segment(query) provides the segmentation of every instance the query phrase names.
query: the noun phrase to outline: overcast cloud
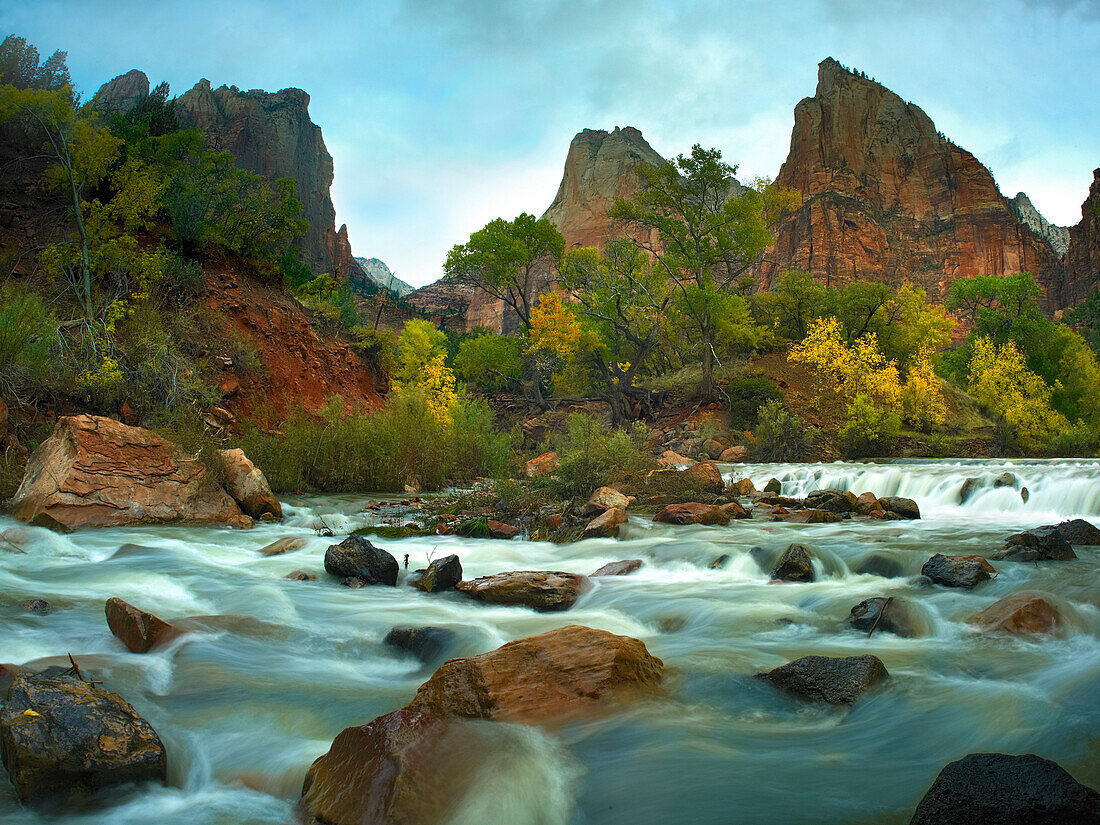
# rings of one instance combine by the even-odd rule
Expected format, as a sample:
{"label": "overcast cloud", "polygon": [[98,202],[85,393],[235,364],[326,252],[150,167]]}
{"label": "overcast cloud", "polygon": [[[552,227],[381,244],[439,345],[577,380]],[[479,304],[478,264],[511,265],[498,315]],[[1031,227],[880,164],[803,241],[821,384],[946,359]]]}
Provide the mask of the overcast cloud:
{"label": "overcast cloud", "polygon": [[1100,73],[1100,3],[1096,0],[808,0],[804,2],[672,2],[429,0],[312,3],[157,0],[0,0],[0,31],[24,35],[44,53],[67,49],[74,79],[87,97],[110,78],[136,67],[182,94],[201,77],[246,89],[298,86],[311,93],[310,109],[334,158],[337,221],[347,223],[355,254],[383,259],[405,280],[418,285],[437,279],[446,251],[493,217],[544,211],[554,196],[570,139],[581,129],[636,125],[665,157],[701,144],[720,147],[728,161],[740,164],[739,177],[775,176],[788,150],[795,103],[814,92],[818,62],[828,56],[860,69],[924,109],[942,131],[990,167],[1005,195],[1025,190],[1046,218],[1063,225],[1075,223],[1100,157],[1100,113],[1095,86]]}

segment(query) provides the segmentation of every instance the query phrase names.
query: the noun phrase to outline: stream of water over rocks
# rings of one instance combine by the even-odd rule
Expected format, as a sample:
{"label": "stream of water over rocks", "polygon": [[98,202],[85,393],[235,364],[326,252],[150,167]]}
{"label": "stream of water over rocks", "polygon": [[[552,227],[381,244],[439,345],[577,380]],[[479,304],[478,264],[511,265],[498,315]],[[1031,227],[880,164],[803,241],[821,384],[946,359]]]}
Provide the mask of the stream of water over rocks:
{"label": "stream of water over rocks", "polygon": [[[589,574],[610,560],[642,558],[646,566],[629,576],[603,578],[568,612],[547,614],[474,602],[457,593],[428,595],[402,585],[348,589],[322,570],[325,548],[370,520],[365,497],[296,497],[285,502],[286,520],[247,531],[188,526],[114,528],[61,535],[0,518],[7,551],[0,545],[0,661],[43,668],[74,654],[82,669],[127,699],[159,731],[169,754],[169,786],[107,791],[108,806],[48,813],[19,806],[7,780],[0,781],[0,821],[14,825],[240,825],[292,822],[305,771],[339,731],[405,705],[434,669],[382,643],[392,626],[437,626],[456,633],[449,656],[474,656],[511,640],[577,623],[639,638],[666,663],[666,692],[614,712],[548,730],[500,724],[499,746],[454,815],[455,824],[546,825],[904,823],[942,766],[972,751],[1032,752],[1057,761],[1088,786],[1100,785],[1100,547],[1077,547],[1077,561],[1033,563],[994,562],[1000,575],[972,591],[918,587],[909,581],[933,553],[990,555],[1010,532],[1080,516],[1100,525],[1100,462],[1081,460],[1009,462],[945,461],[724,466],[728,477],[750,476],[758,488],[774,475],[791,497],[825,486],[914,498],[921,507],[921,521],[849,521],[814,526],[738,520],[727,526],[667,526],[633,515],[620,537],[565,545],[443,536],[374,542],[418,568],[432,555],[459,554],[466,579],[507,570],[548,569]],[[864,653],[881,657],[892,677],[849,709],[821,708],[780,694],[751,675],[808,654],[842,656]],[[1062,613],[1066,630],[1060,638],[978,634],[964,619],[1012,592],[1038,592]],[[201,627],[146,655],[131,654],[108,632],[102,608],[113,595],[169,620],[201,615]],[[918,607],[927,633],[914,639],[846,630],[841,623],[855,603],[874,596],[905,596]],[[794,541],[813,550],[817,575],[813,583],[774,584],[747,551],[755,545],[777,553]],[[899,562],[903,575],[893,578],[852,573],[870,553],[884,553]],[[305,549],[265,559],[257,550],[284,535],[309,538]],[[44,617],[20,609],[20,601],[47,598],[55,610]],[[980,477],[984,484],[961,506],[960,492],[966,477]],[[991,485],[1007,469],[1030,491]],[[296,568],[319,575],[315,583],[286,580]],[[322,521],[337,531],[335,540],[316,535]],[[722,570],[708,567],[722,553],[732,557]]]}

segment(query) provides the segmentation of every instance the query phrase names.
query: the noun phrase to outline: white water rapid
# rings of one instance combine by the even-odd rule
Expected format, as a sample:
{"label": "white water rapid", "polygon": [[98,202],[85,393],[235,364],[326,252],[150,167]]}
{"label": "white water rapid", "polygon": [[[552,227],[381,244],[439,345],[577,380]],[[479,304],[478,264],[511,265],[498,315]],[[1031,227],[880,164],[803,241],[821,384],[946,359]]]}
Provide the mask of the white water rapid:
{"label": "white water rapid", "polygon": [[[610,714],[548,730],[498,724],[499,745],[451,822],[484,825],[859,825],[904,823],[942,765],[972,751],[1033,752],[1055,760],[1085,783],[1100,788],[1100,549],[1077,547],[1077,561],[1038,563],[994,562],[1000,575],[972,591],[920,587],[910,581],[934,552],[991,554],[1010,532],[1079,516],[1100,525],[1100,461],[943,461],[725,466],[728,478],[780,479],[785,496],[831,487],[914,498],[923,520],[802,525],[737,520],[726,527],[670,527],[633,515],[622,537],[563,545],[440,537],[374,541],[414,569],[429,557],[457,553],[467,578],[508,570],[551,569],[588,573],[614,559],[642,558],[646,566],[630,576],[599,579],[571,611],[556,614],[482,605],[454,593],[429,595],[400,586],[346,589],[322,570],[325,547],[372,520],[365,496],[295,498],[286,502],[286,522],[245,531],[189,526],[116,528],[61,535],[0,518],[0,662],[39,667],[65,663],[69,651],[86,671],[131,702],[156,728],[169,751],[169,786],[110,790],[99,807],[45,812],[19,806],[6,779],[0,776],[0,821],[8,825],[262,825],[292,822],[305,771],[339,731],[405,705],[433,669],[382,643],[392,626],[437,626],[455,631],[451,656],[475,655],[508,641],[569,624],[583,624],[639,638],[667,665],[664,694]],[[808,654],[852,655],[867,652],[881,657],[892,677],[849,710],[815,707],[776,693],[751,675]],[[1058,638],[979,634],[966,617],[1019,590],[1042,594],[1064,615],[1065,632]],[[113,595],[171,621],[200,616],[200,628],[145,656],[129,653],[105,627],[103,605]],[[872,596],[903,596],[917,606],[927,633],[915,639],[846,630],[841,623],[855,603]],[[805,544],[817,557],[817,582],[774,585],[748,549],[773,558],[792,541]],[[873,552],[897,561],[903,575],[893,578],[851,572]],[[284,535],[309,538],[305,549],[266,559],[257,550]],[[42,617],[20,609],[21,600],[47,598],[55,611]],[[316,582],[289,581],[284,576],[296,568],[319,575]],[[1007,470],[1016,476],[1016,485],[994,488],[993,479]],[[963,483],[978,477],[978,488],[960,505]],[[334,540],[316,535],[323,522],[339,531]],[[724,569],[709,569],[720,553],[732,557]]]}

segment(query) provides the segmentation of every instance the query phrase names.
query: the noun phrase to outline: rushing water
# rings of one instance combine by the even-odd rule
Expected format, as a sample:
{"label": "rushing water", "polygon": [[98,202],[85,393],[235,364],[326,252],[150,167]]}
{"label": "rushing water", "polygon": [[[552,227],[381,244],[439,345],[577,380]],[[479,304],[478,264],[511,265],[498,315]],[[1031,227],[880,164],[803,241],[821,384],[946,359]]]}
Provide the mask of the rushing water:
{"label": "rushing water", "polygon": [[[647,566],[630,576],[603,579],[566,614],[476,604],[456,594],[426,595],[405,586],[347,589],[323,573],[322,522],[343,532],[370,522],[363,497],[302,498],[287,502],[285,522],[245,532],[199,527],[118,528],[61,535],[0,519],[0,661],[41,666],[63,663],[65,653],[132,703],[156,727],[169,752],[170,785],[111,792],[108,808],[51,814],[20,808],[8,783],[0,783],[0,821],[17,825],[236,825],[291,822],[306,769],[341,729],[403,706],[432,670],[381,641],[392,626],[434,625],[456,630],[455,656],[471,655],[573,622],[640,638],[667,666],[667,691],[656,699],[549,731],[490,722],[497,746],[453,822],[483,825],[558,825],[902,823],[944,763],[974,751],[1034,752],[1056,760],[1087,785],[1100,786],[1100,548],[1077,548],[1078,561],[1042,564],[997,563],[1001,575],[971,592],[919,588],[906,580],[851,573],[872,551],[890,554],[912,575],[935,552],[989,554],[1010,531],[1072,516],[1100,523],[1100,463],[1084,461],[985,462],[728,466],[729,477],[747,473],[758,486],[777,476],[787,496],[829,486],[915,498],[925,517],[920,521],[795,525],[738,521],[727,527],[669,527],[633,516],[620,540],[598,539],[566,546],[439,537],[376,542],[416,568],[431,555],[459,554],[467,578],[513,569],[555,569],[587,573],[613,559],[643,558]],[[849,655],[867,652],[880,656],[893,678],[848,710],[820,709],[777,694],[749,676],[806,654]],[[1001,597],[1022,590],[1044,594],[1066,617],[1062,639],[978,635],[963,620]],[[201,628],[148,655],[129,654],[106,628],[102,604],[114,595],[170,620],[202,615]],[[856,602],[876,595],[906,596],[921,609],[929,633],[913,639],[843,630],[839,624]],[[746,551],[756,545],[777,553],[795,540],[815,550],[818,582],[774,585]],[[265,559],[257,549],[286,535],[313,537],[305,550]],[[992,479],[1007,469],[1031,492],[1026,505],[1015,488],[992,489]],[[19,601],[46,597],[56,610],[46,617],[25,613]],[[988,484],[960,507],[959,490],[969,475]],[[320,574],[317,582],[292,582],[282,577],[296,568]],[[722,552],[733,558],[721,571],[707,567]]]}

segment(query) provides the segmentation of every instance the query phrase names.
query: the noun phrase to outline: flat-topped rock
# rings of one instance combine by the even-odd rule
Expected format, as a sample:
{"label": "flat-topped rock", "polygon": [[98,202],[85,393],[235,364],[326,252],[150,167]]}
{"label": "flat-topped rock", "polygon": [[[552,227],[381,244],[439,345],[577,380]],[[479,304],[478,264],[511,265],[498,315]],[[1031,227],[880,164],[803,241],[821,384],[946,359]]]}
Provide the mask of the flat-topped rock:
{"label": "flat-topped rock", "polygon": [[944,586],[971,589],[980,583],[989,579],[996,574],[996,570],[985,558],[975,555],[953,555],[935,554],[922,566],[921,573],[933,582]]}
{"label": "flat-topped rock", "polygon": [[459,582],[456,589],[476,600],[491,604],[528,607],[543,612],[566,610],[574,605],[579,597],[592,586],[587,577],[572,573],[553,571],[511,571]]}
{"label": "flat-topped rock", "polygon": [[889,674],[881,661],[873,654],[840,658],[817,656],[806,656],[764,673],[758,673],[757,677],[782,689],[810,700],[830,704],[851,704],[874,685],[886,679]]}
{"label": "flat-topped rock", "polygon": [[967,619],[967,623],[974,625],[983,631],[999,631],[1017,634],[1044,634],[1055,635],[1059,633],[1062,619],[1058,611],[1043,598],[1034,594],[1020,593],[1005,597]]}
{"label": "flat-topped rock", "polygon": [[653,522],[681,525],[686,524],[719,525],[727,525],[730,520],[730,515],[719,506],[693,502],[669,505],[665,507],[654,516]]}

